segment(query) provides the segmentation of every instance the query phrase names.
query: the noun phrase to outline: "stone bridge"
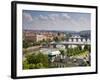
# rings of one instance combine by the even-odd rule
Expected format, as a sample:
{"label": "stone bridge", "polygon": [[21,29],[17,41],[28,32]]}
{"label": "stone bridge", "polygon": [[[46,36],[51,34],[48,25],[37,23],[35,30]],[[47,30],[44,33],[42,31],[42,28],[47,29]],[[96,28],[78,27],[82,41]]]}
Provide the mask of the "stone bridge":
{"label": "stone bridge", "polygon": [[51,42],[50,45],[54,48],[56,48],[56,45],[63,45],[67,48],[73,47],[72,48],[79,46],[80,45],[83,49],[85,45],[91,45],[91,42],[90,41],[86,41],[82,42],[83,41],[79,42],[73,41],[68,42],[70,41],[63,41],[59,42]]}

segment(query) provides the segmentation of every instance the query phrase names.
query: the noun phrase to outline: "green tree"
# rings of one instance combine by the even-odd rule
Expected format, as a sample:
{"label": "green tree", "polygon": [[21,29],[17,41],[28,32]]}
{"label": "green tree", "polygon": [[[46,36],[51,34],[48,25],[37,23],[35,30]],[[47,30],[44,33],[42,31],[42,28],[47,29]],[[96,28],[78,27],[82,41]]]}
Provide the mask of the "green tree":
{"label": "green tree", "polygon": [[[40,69],[42,67],[48,67],[48,56],[42,53],[38,52],[37,54],[35,53],[31,54],[26,56],[26,60],[28,64],[31,64],[29,67],[30,68],[32,68],[33,65],[32,64],[35,64],[37,66],[37,64],[40,65]],[[40,63],[42,64],[39,64]],[[37,68],[38,67],[36,67],[36,68]]]}
{"label": "green tree", "polygon": [[73,48],[68,48],[67,51],[67,56],[72,56],[73,54]]}
{"label": "green tree", "polygon": [[37,63],[35,68],[40,69],[38,68],[43,68],[44,67],[42,63],[38,63],[38,65]]}
{"label": "green tree", "polygon": [[78,46],[79,50],[82,50],[82,47],[80,45]]}
{"label": "green tree", "polygon": [[23,69],[29,69],[29,65],[28,65],[27,61],[23,61]]}
{"label": "green tree", "polygon": [[84,50],[89,50],[89,49],[88,45],[85,45],[84,48]]}
{"label": "green tree", "polygon": [[56,42],[60,41],[59,40],[59,38],[58,37],[54,37],[53,41],[54,40]]}
{"label": "green tree", "polygon": [[23,48],[25,48],[29,47],[29,45],[27,41],[25,40],[23,40]]}
{"label": "green tree", "polygon": [[65,51],[61,49],[62,50],[59,50],[62,56],[63,55],[64,56],[65,55]]}
{"label": "green tree", "polygon": [[35,54],[35,53],[31,54],[30,54],[26,56],[26,59],[29,64],[37,64],[39,62]]}
{"label": "green tree", "polygon": [[90,53],[91,51],[91,46],[89,44],[88,49]]}
{"label": "green tree", "polygon": [[37,57],[40,63],[42,63],[44,67],[48,67],[48,55],[44,55],[44,54],[39,52],[37,55]]}
{"label": "green tree", "polygon": [[79,48],[81,47],[76,47],[74,48],[68,48],[67,50],[67,54],[68,56],[72,56],[77,55],[83,52],[84,51]]}
{"label": "green tree", "polygon": [[33,46],[33,42],[28,40],[23,40],[23,48],[29,48],[27,47]]}
{"label": "green tree", "polygon": [[29,69],[35,69],[35,64],[27,64],[29,65]]}

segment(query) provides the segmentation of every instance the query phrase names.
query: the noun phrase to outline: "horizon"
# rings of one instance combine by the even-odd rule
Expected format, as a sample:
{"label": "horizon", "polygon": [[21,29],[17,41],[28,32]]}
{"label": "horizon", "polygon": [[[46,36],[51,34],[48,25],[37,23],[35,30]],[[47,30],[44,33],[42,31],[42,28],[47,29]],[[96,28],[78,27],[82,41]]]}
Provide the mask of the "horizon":
{"label": "horizon", "polygon": [[92,31],[90,30],[86,30],[76,31],[72,30],[74,31],[70,30],[35,30],[27,29],[23,29],[25,32],[25,30],[32,31],[52,31],[50,32],[55,31],[59,31],[63,32],[70,31],[68,32],[72,31],[70,32],[76,32],[87,31]]}

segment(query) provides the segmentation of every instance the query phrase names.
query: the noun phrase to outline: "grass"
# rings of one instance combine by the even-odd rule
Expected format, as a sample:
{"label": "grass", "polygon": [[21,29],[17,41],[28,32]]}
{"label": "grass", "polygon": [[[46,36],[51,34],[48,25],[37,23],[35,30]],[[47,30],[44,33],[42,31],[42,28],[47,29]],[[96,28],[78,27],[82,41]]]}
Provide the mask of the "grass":
{"label": "grass", "polygon": [[83,58],[87,56],[88,56],[89,52],[90,51],[86,51],[84,52],[74,56],[73,57],[79,58]]}

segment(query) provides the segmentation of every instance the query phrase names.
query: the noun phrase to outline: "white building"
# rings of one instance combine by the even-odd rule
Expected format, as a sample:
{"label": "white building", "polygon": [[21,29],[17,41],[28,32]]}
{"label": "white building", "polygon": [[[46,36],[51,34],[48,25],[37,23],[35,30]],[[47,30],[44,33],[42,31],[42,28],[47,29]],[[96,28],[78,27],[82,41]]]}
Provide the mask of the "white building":
{"label": "white building", "polygon": [[53,51],[48,54],[49,55],[54,56],[58,57],[56,56],[60,55],[60,51]]}
{"label": "white building", "polygon": [[36,37],[36,41],[40,41],[46,38],[45,37],[44,35],[37,34]]}
{"label": "white building", "polygon": [[51,56],[51,57],[50,61],[53,62],[55,58],[56,57],[60,55],[61,54],[60,51],[53,51],[51,52],[47,55]]}

